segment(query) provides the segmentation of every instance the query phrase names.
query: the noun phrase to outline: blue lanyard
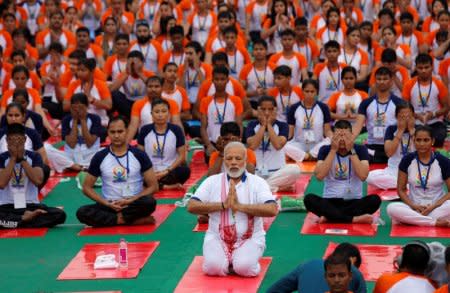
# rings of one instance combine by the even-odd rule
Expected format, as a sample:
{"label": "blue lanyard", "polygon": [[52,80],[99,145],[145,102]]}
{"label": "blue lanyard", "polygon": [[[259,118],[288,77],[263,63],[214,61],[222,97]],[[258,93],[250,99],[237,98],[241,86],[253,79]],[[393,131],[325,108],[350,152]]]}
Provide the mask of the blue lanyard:
{"label": "blue lanyard", "polygon": [[[427,164],[423,164],[419,159],[417,153],[416,154],[416,160],[417,164],[418,172],[419,177],[421,186],[423,188],[424,192],[427,188],[428,181],[430,172],[431,166],[434,161],[435,157],[434,153],[432,153],[430,160]],[[427,170],[426,177],[423,177],[421,171],[420,165],[427,167]]]}
{"label": "blue lanyard", "polygon": [[22,178],[23,173],[23,169],[22,165],[20,165],[19,174],[16,173],[16,169],[14,168],[13,167],[13,171],[15,179],[16,184],[19,185]]}
{"label": "blue lanyard", "polygon": [[306,126],[305,124],[304,129],[311,129],[311,119],[314,109],[317,104],[318,103],[314,103],[314,105],[312,106],[310,114],[308,116],[308,112],[306,106],[305,106],[302,104],[301,104],[303,109],[304,109],[306,120]]}
{"label": "blue lanyard", "polygon": [[253,67],[254,73],[258,82],[261,87],[265,89],[267,87],[266,84],[266,78],[267,66],[265,67],[264,72],[263,80],[261,83],[261,81],[258,74],[256,69],[254,65]]}
{"label": "blue lanyard", "polygon": [[425,108],[427,106],[431,93],[433,83],[431,80],[428,93],[425,100],[423,98],[419,81],[417,81],[419,96],[420,101],[423,108]]}
{"label": "blue lanyard", "polygon": [[190,78],[189,69],[187,71],[187,86],[189,90],[190,88],[194,87],[196,79],[197,79],[198,74],[197,70],[191,82]]}
{"label": "blue lanyard", "polygon": [[[338,154],[336,154],[339,167],[339,173],[343,175],[344,171],[342,167],[342,164],[340,159],[340,155]],[[351,179],[351,162],[349,157],[348,159],[348,166],[349,164],[348,170],[349,168],[348,173],[348,177],[349,183],[350,185]]]}
{"label": "blue lanyard", "polygon": [[225,99],[225,100],[223,112],[223,114],[220,114],[216,101],[216,99],[214,96],[214,103],[216,110],[219,122],[219,124],[223,124],[225,117],[227,104],[228,96]]}
{"label": "blue lanyard", "polygon": [[[378,96],[376,99],[377,116],[377,120],[379,120],[380,116],[379,106],[380,104],[378,100]],[[389,106],[390,102],[391,99],[389,97],[389,100],[387,102],[383,113],[380,114],[386,114],[387,111]]]}
{"label": "blue lanyard", "polygon": [[123,166],[119,159],[119,157],[114,154],[111,150],[110,148],[109,152],[110,150],[111,155],[115,158],[117,162],[122,168],[126,169],[127,173],[127,177],[128,176],[130,171],[129,166],[129,153],[128,155],[129,152],[127,148],[126,157],[126,167]]}
{"label": "blue lanyard", "polygon": [[163,158],[164,150],[166,142],[166,138],[168,133],[169,128],[168,127],[163,135],[164,136],[163,141],[162,147],[159,142],[158,136],[160,136],[155,130],[155,134],[157,145],[157,153],[160,158]]}
{"label": "blue lanyard", "polygon": [[327,68],[328,72],[330,76],[330,77],[332,80],[335,86],[336,90],[339,90],[341,81],[341,69],[338,64],[338,78],[336,83],[336,79],[335,81],[333,74],[328,65]]}
{"label": "blue lanyard", "polygon": [[284,104],[283,97],[280,90],[279,96],[280,94],[280,100],[282,107],[283,113],[284,111],[287,116],[290,104],[291,96],[292,92],[290,89],[287,103],[287,105]]}

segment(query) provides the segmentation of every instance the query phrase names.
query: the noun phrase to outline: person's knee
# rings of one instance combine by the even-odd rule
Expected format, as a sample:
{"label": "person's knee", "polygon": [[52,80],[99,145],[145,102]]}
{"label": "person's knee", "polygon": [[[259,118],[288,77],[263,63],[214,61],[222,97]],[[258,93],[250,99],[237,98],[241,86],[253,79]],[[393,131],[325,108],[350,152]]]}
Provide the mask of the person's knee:
{"label": "person's knee", "polygon": [[144,209],[150,214],[154,212],[156,208],[156,201],[153,196],[145,196],[140,198],[139,204],[142,205],[143,209]]}
{"label": "person's knee", "polygon": [[311,205],[312,205],[314,201],[316,201],[317,196],[313,194],[307,194],[306,196],[305,194],[303,201],[305,206],[309,211],[309,207],[311,207]]}
{"label": "person's knee", "polygon": [[382,202],[381,198],[377,195],[368,195],[367,198],[367,200],[371,203],[369,204],[375,207],[380,207],[380,206]]}
{"label": "person's knee", "polygon": [[258,260],[253,259],[250,257],[238,257],[240,258],[235,258],[233,261],[233,269],[235,273],[241,276],[249,277],[253,277],[259,274],[260,270],[260,268]]}
{"label": "person's knee", "polygon": [[86,206],[81,206],[76,212],[76,216],[78,220],[82,223],[86,223],[89,216],[90,207]]}
{"label": "person's knee", "polygon": [[391,218],[397,214],[398,214],[398,211],[401,207],[401,203],[391,203],[386,207],[386,211],[389,217],[391,217]]}
{"label": "person's knee", "polygon": [[179,172],[179,177],[180,183],[185,183],[190,177],[191,171],[189,167],[185,166],[181,166]]}
{"label": "person's knee", "polygon": [[208,275],[215,276],[224,276],[227,274],[228,270],[228,262],[224,259],[216,255],[212,255],[206,256],[205,254],[204,258],[203,267],[203,272]]}
{"label": "person's knee", "polygon": [[55,210],[53,212],[55,220],[55,224],[57,225],[62,224],[65,222],[67,216],[65,212],[62,210],[58,208],[55,208]]}

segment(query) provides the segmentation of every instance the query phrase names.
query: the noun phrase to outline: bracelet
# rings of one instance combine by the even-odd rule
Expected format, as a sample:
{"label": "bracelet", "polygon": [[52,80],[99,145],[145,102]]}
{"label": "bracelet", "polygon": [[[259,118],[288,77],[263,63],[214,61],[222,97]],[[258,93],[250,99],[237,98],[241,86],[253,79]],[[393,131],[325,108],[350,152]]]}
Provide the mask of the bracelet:
{"label": "bracelet", "polygon": [[225,210],[224,204],[225,203],[221,202],[222,208],[222,210]]}

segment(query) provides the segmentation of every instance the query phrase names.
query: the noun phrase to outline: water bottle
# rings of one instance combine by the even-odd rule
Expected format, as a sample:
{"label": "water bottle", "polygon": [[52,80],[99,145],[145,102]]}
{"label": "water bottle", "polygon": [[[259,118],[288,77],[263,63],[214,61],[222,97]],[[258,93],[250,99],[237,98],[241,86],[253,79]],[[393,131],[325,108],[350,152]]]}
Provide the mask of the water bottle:
{"label": "water bottle", "polygon": [[122,268],[127,268],[128,266],[127,243],[124,238],[121,238],[119,244],[119,266]]}

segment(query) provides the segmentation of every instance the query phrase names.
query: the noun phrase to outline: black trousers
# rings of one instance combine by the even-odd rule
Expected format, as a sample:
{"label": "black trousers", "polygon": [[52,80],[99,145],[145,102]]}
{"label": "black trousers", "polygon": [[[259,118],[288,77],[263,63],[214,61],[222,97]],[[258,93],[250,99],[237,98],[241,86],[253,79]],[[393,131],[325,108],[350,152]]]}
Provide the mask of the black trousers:
{"label": "black trousers", "polygon": [[180,183],[180,184],[184,184],[189,178],[191,173],[190,168],[184,165],[182,165],[172,170],[165,176],[160,179],[158,183],[159,183],[160,190],[161,189],[163,185],[170,185]]}
{"label": "black trousers", "polygon": [[[39,228],[46,227],[50,228],[57,225],[65,222],[66,216],[65,212],[61,209],[52,207],[48,207],[44,204],[27,204],[26,208],[19,209],[15,209],[13,204],[6,204],[4,205],[0,205],[0,228]],[[37,209],[41,209],[47,211],[47,213],[42,214],[30,221],[26,222],[22,221],[22,217],[25,211],[33,211]]]}
{"label": "black trousers", "polygon": [[[96,227],[117,226],[117,211],[98,203],[95,204],[87,205],[81,207],[77,210],[76,215],[79,221],[90,226]],[[151,196],[144,196],[136,200],[121,211],[124,220],[126,224],[131,224],[138,219],[146,217],[152,214],[156,208],[156,200]]]}
{"label": "black trousers", "polygon": [[51,97],[44,97],[42,103],[42,107],[46,109],[52,118],[55,119],[62,120],[66,113],[63,111],[62,103],[53,103]]}
{"label": "black trousers", "polygon": [[307,194],[304,199],[304,203],[307,210],[320,217],[324,216],[329,222],[352,223],[353,217],[368,214],[373,214],[378,210],[381,204],[381,199],[376,195],[369,195],[362,198],[361,199],[345,200],[341,198],[325,198],[312,194]]}
{"label": "black trousers", "polygon": [[130,120],[132,106],[134,102],[129,100],[126,96],[126,95],[121,92],[117,90],[111,93],[113,105],[113,111],[116,111],[121,115],[125,117],[129,120]]}
{"label": "black trousers", "polygon": [[367,144],[366,147],[371,150],[374,150],[375,152],[373,156],[371,155],[369,155],[369,162],[372,163],[387,163],[388,159],[389,159],[385,152],[384,147],[384,145],[371,144]]}
{"label": "black trousers", "polygon": [[439,121],[429,125],[430,126],[432,130],[432,134],[435,141],[434,143],[434,147],[443,147],[447,134],[447,128],[444,122]]}

